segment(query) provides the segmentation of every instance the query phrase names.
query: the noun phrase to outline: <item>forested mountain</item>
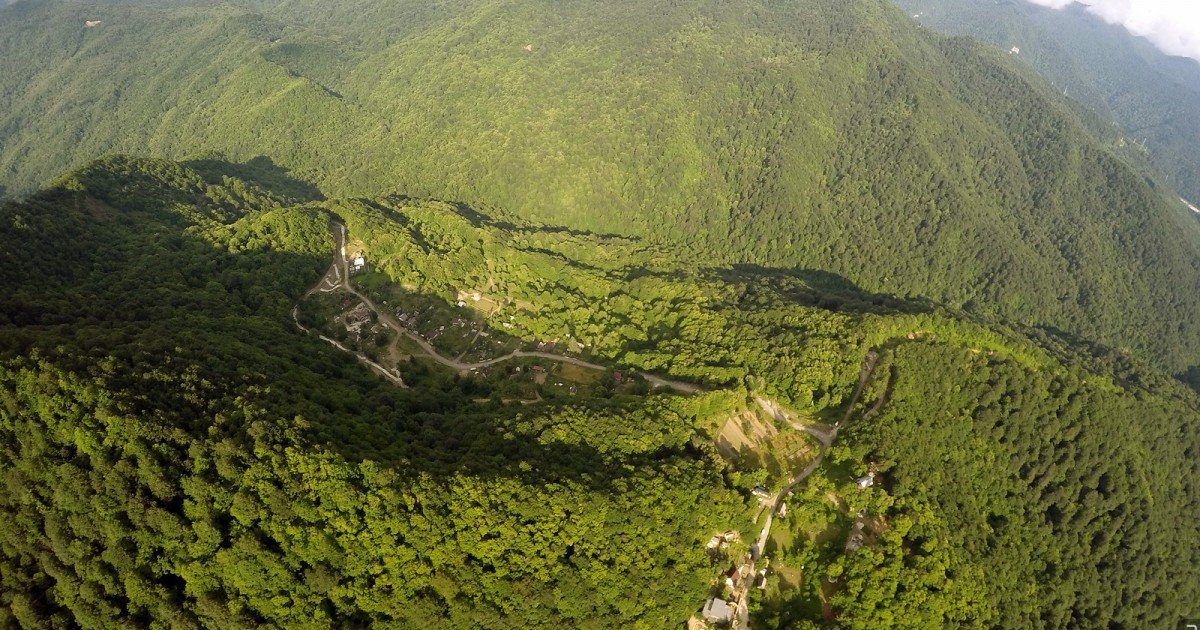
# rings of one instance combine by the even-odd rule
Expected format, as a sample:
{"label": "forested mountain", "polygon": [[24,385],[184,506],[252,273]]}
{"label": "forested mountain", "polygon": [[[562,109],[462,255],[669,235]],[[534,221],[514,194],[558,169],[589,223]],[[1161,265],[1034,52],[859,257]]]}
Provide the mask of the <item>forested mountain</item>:
{"label": "forested mountain", "polygon": [[1144,150],[1170,183],[1189,199],[1200,199],[1200,61],[1166,55],[1145,39],[1132,35],[1121,26],[1108,24],[1076,3],[1058,11],[1020,0],[977,2],[967,0],[897,0],[898,4],[923,24],[945,33],[972,36],[1007,51],[1018,47],[1020,59],[1031,64],[1067,95],[1120,124],[1131,143]]}
{"label": "forested mountain", "polygon": [[13,194],[26,194],[57,173],[112,150],[180,159],[217,152],[238,163],[266,157],[333,197],[397,193],[463,201],[507,219],[686,244],[703,259],[834,273],[867,291],[922,297],[1013,321],[1053,327],[1128,350],[1180,373],[1200,356],[1200,228],[1166,187],[1134,170],[1090,136],[1060,95],[1014,62],[965,40],[942,38],[918,28],[886,0],[778,2],[632,0],[554,3],[490,0],[426,2],[76,2],[25,0],[0,13],[0,182]]}
{"label": "forested mountain", "polygon": [[[182,164],[116,156],[60,178],[52,188],[0,209],[0,508],[0,626],[195,627],[398,625],[408,627],[671,627],[699,610],[740,548],[706,552],[705,540],[728,529],[755,537],[753,486],[781,487],[790,473],[723,449],[721,437],[755,413],[754,397],[769,397],[815,426],[834,417],[856,418],[778,522],[764,552],[772,559],[764,591],[753,589],[747,605],[757,626],[796,627],[833,620],[844,626],[1153,626],[1173,623],[1197,602],[1200,399],[1174,381],[1114,351],[967,318],[934,305],[862,293],[827,275],[693,264],[680,251],[631,239],[498,220],[461,204],[396,196],[317,201],[304,184],[266,165],[238,166],[210,159]],[[450,374],[416,355],[400,361],[405,388],[373,375],[350,356],[297,325],[320,326],[319,295],[307,293],[335,251],[329,221],[349,227],[349,248],[371,261],[354,282],[381,304],[416,300],[438,313],[476,312],[490,337],[525,344],[570,339],[585,359],[703,385],[693,396],[619,387],[611,369],[599,387],[568,392],[547,381],[536,400],[512,401],[499,392],[534,369]],[[869,514],[871,539],[854,551],[842,543],[861,527]],[[869,464],[879,480],[872,489],[854,484]],[[861,373],[862,396],[850,396]]]}

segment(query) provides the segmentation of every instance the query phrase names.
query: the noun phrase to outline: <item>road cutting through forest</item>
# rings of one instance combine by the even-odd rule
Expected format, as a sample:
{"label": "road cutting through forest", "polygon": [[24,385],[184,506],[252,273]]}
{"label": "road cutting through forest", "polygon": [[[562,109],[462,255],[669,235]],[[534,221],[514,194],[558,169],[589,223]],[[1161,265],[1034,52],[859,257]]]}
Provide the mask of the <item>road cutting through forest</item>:
{"label": "road cutting through forest", "polygon": [[[405,326],[389,312],[381,308],[353,286],[345,249],[347,234],[344,224],[335,221],[330,224],[335,241],[334,261],[327,272],[303,297],[307,298],[317,292],[327,293],[340,289],[355,296],[374,313],[384,325],[401,333],[418,345],[428,357],[443,365],[461,372],[476,370],[519,358],[538,358],[599,371],[608,370],[605,366],[574,357],[544,352],[516,350],[506,355],[471,363],[442,355],[422,336]],[[818,456],[796,475],[771,499],[766,521],[757,540],[751,548],[750,567],[752,575],[754,565],[761,557],[770,534],[774,518],[790,493],[820,466],[828,449],[833,445],[840,429],[849,425],[852,414],[879,359],[879,353],[873,350],[868,353],[861,366],[858,381],[842,419],[827,429],[800,422],[775,401],[759,396],[755,398],[761,408],[778,421],[814,437],[819,443]],[[373,370],[401,387],[407,387],[396,371],[387,368],[334,340],[318,334],[321,339],[354,356]],[[671,380],[637,371],[652,387],[669,389],[686,394],[701,394],[706,389],[694,384]],[[748,580],[735,596],[738,604],[734,628],[745,629],[749,627],[747,600]],[[858,419],[873,417],[886,401],[886,394]],[[291,311],[295,324],[303,333],[315,332],[299,323],[298,304]]]}
{"label": "road cutting through forest", "polygon": [[[332,222],[331,227],[335,242],[334,262],[324,276],[305,294],[305,298],[318,291],[328,293],[340,288],[357,297],[388,327],[401,333],[421,347],[428,357],[441,364],[461,372],[480,369],[519,358],[538,358],[572,365],[591,370],[606,371],[608,367],[573,357],[544,352],[516,350],[506,355],[478,362],[468,363],[442,355],[425,338],[406,327],[389,312],[380,308],[368,297],[357,291],[352,284],[348,261],[344,249],[347,236],[345,225],[339,222]],[[667,388],[688,395],[702,393],[705,389],[695,384],[671,380],[643,372],[637,372],[654,388]],[[321,336],[321,338],[342,350],[351,354],[396,384],[406,387],[399,375],[371,360],[360,352],[356,352],[329,338]],[[292,313],[295,324],[303,332],[311,332],[299,322],[297,304]]]}

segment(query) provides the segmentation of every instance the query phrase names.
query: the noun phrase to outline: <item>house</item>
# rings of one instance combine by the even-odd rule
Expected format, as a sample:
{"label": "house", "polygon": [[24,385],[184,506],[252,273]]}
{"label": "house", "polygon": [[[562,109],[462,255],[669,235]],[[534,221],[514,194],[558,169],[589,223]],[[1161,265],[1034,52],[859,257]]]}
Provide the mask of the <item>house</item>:
{"label": "house", "polygon": [[351,271],[355,272],[359,271],[365,267],[365,258],[360,254],[354,257],[351,262]]}
{"label": "house", "polygon": [[466,302],[462,300],[456,301],[456,305],[460,308],[462,308],[466,306]]}
{"label": "house", "polygon": [[753,489],[752,494],[762,500],[768,500],[772,498],[772,495],[762,486],[757,486]]}
{"label": "house", "polygon": [[728,530],[721,535],[722,540],[727,543],[731,543],[740,540],[740,532],[733,530]]}
{"label": "house", "polygon": [[781,503],[777,514],[781,517],[786,517],[787,513],[787,503]]}
{"label": "house", "polygon": [[710,550],[715,549],[721,545],[723,541],[721,536],[714,536],[707,542],[706,548]]}
{"label": "house", "polygon": [[718,598],[713,598],[708,601],[703,610],[703,615],[706,620],[716,623],[730,623],[733,619],[736,604],[731,606],[730,603]]}
{"label": "house", "polygon": [[103,22],[100,20],[86,20],[85,23],[85,28],[94,28],[100,26]]}
{"label": "house", "polygon": [[743,564],[738,566],[732,567],[725,573],[725,585],[731,590],[736,590],[744,578],[750,574],[750,568],[748,564]]}
{"label": "house", "polygon": [[1019,55],[1021,51],[1019,47],[1014,46],[1010,49],[1009,53],[1015,55]]}
{"label": "house", "polygon": [[874,485],[874,481],[875,473],[872,471],[865,476],[861,477],[856,480],[857,485],[861,488],[868,488]]}

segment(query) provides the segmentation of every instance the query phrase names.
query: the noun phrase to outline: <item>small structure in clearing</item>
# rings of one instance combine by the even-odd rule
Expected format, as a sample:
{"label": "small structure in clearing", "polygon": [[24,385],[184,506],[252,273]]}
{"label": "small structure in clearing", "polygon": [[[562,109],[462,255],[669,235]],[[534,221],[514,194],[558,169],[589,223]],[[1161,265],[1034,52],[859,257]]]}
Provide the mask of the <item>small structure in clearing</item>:
{"label": "small structure in clearing", "polygon": [[874,485],[875,474],[873,470],[866,475],[857,479],[856,481],[857,485],[861,488],[868,488]]}
{"label": "small structure in clearing", "polygon": [[85,28],[94,28],[100,26],[103,22],[100,20],[87,20],[84,24]]}
{"label": "small structure in clearing", "polygon": [[713,598],[708,601],[705,606],[703,611],[703,615],[706,620],[716,623],[728,623],[732,621],[736,605],[730,603],[718,598]]}
{"label": "small structure in clearing", "polygon": [[346,330],[360,337],[362,328],[370,322],[370,310],[365,303],[359,303],[355,308],[345,313],[343,321]]}
{"label": "small structure in clearing", "polygon": [[1009,54],[1014,55],[1019,55],[1021,51],[1019,47],[1014,46],[1010,49]]}
{"label": "small structure in clearing", "polygon": [[731,543],[741,540],[740,532],[733,530],[729,530],[721,534],[715,535],[708,541],[707,549],[711,550],[719,548],[725,548]]}
{"label": "small structure in clearing", "polygon": [[850,534],[847,539],[844,550],[847,554],[855,551],[862,547],[865,541],[864,529],[865,525],[864,521],[860,518],[854,522]]}

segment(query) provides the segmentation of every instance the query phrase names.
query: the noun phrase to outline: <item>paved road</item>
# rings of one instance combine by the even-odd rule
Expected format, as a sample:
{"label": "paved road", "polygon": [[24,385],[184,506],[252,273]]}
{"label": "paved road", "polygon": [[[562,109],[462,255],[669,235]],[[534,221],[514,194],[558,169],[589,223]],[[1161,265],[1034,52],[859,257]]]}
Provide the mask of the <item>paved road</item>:
{"label": "paved road", "polygon": [[[336,221],[332,227],[335,240],[335,260],[329,271],[305,296],[317,291],[328,292],[340,287],[357,297],[373,311],[385,325],[396,330],[418,344],[430,358],[446,366],[459,371],[468,371],[491,366],[517,358],[539,358],[604,372],[608,367],[568,356],[542,352],[517,350],[506,355],[478,362],[469,363],[441,355],[435,347],[424,338],[406,327],[387,310],[379,307],[367,296],[357,291],[353,286],[344,249],[347,235],[345,225]],[[664,387],[686,394],[698,394],[706,390],[694,384],[670,380],[649,374],[638,372],[654,387]],[[400,380],[382,367],[358,353],[354,353],[333,341],[328,340],[344,350],[351,352],[394,381]],[[296,320],[296,324],[306,331]]]}

